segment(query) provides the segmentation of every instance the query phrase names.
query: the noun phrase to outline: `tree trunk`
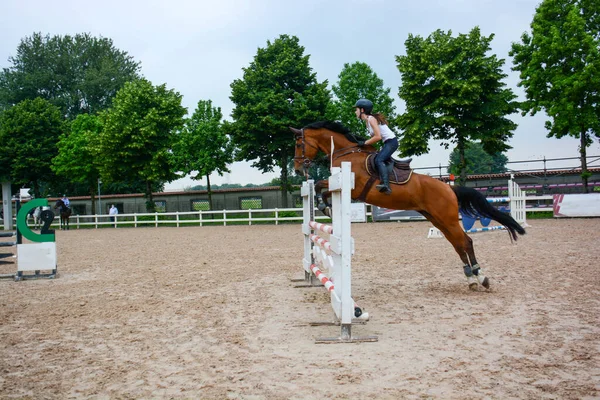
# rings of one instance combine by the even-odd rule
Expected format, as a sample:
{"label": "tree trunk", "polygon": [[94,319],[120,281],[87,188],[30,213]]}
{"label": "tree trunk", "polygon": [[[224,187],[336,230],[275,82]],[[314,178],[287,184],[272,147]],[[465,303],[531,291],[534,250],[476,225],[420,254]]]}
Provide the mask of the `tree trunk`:
{"label": "tree trunk", "polygon": [[150,212],[155,212],[156,208],[153,199],[151,182],[147,180],[146,185],[146,204],[147,212],[152,213]]}
{"label": "tree trunk", "polygon": [[288,169],[287,164],[288,166],[287,160],[283,157],[280,164],[281,166],[281,177],[280,175],[281,183],[282,206],[284,208],[288,208]]}
{"label": "tree trunk", "polygon": [[586,130],[582,129],[580,136],[580,154],[582,173],[583,189],[584,193],[589,193],[588,182],[588,173],[586,155],[587,139]]}
{"label": "tree trunk", "polygon": [[459,151],[459,162],[460,176],[458,181],[458,185],[461,186],[465,186],[466,184],[467,179],[467,175],[465,155],[465,143],[463,139],[459,138],[458,142],[457,147]]}
{"label": "tree trunk", "polygon": [[209,210],[213,210],[212,192],[211,187],[210,179],[209,174],[206,175],[207,181],[207,191],[209,203]]}

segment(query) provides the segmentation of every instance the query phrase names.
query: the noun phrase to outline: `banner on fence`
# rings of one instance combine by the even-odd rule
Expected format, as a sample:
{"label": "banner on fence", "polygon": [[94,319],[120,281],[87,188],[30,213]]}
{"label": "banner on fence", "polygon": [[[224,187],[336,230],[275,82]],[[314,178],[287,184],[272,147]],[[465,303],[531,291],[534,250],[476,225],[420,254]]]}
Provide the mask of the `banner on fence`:
{"label": "banner on fence", "polygon": [[589,193],[587,194],[560,194],[554,195],[553,202],[553,211],[554,217],[600,217],[600,194],[596,193]]}
{"label": "banner on fence", "polygon": [[359,203],[351,203],[351,222],[367,222],[366,211],[366,204],[361,202]]}
{"label": "banner on fence", "polygon": [[382,208],[376,206],[372,206],[373,221],[405,220],[425,220],[425,217],[417,211],[409,210],[397,210]]}

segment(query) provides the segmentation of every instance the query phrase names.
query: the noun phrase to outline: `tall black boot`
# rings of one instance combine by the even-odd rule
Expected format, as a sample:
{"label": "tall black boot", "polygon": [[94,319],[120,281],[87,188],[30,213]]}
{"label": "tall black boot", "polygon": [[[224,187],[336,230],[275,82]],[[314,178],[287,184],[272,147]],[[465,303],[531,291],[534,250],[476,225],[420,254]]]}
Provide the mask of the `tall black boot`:
{"label": "tall black boot", "polygon": [[388,195],[392,192],[390,187],[389,184],[389,174],[386,166],[384,164],[383,168],[379,167],[379,172],[381,183],[382,184],[376,185],[376,187],[379,191]]}

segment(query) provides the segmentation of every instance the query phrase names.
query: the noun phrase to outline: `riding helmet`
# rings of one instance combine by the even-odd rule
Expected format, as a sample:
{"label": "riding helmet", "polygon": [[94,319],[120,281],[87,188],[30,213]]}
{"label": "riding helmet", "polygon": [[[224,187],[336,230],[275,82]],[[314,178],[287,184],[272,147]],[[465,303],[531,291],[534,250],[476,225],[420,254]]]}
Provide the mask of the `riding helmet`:
{"label": "riding helmet", "polygon": [[363,108],[366,114],[370,114],[372,112],[373,108],[373,104],[370,100],[366,99],[359,99],[355,104],[355,108]]}

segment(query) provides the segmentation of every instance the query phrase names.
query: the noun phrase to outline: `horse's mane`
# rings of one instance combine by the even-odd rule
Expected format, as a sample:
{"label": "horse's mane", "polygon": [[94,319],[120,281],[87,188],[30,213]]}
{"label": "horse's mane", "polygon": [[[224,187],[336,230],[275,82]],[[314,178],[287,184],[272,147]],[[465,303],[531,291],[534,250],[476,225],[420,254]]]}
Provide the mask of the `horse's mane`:
{"label": "horse's mane", "polygon": [[324,120],[326,121],[319,121],[306,125],[303,129],[327,129],[334,132],[342,134],[350,141],[354,143],[358,143],[358,140],[354,134],[350,132],[348,128],[339,122],[335,121],[330,121]]}

